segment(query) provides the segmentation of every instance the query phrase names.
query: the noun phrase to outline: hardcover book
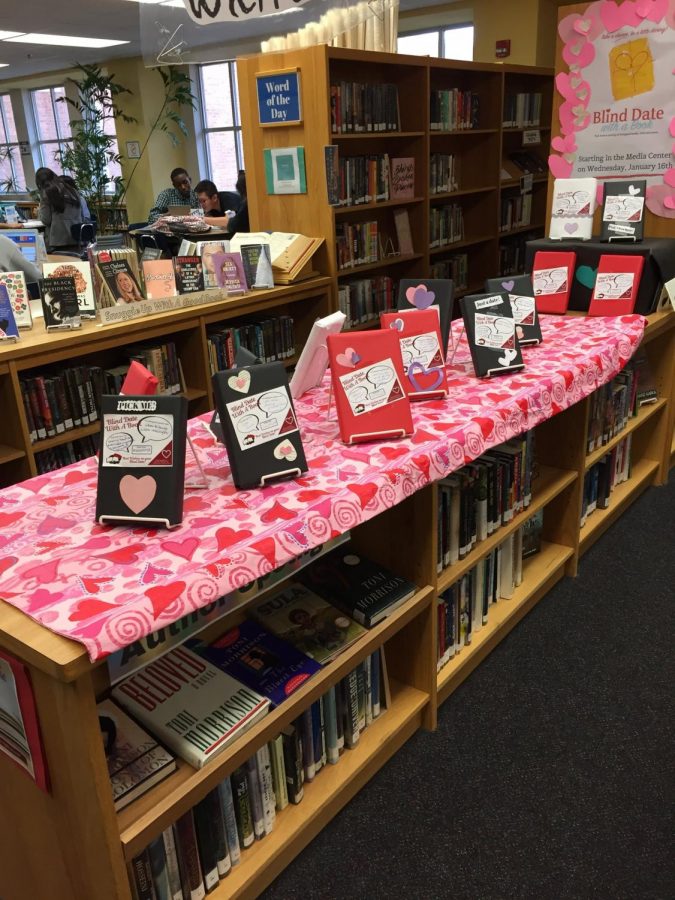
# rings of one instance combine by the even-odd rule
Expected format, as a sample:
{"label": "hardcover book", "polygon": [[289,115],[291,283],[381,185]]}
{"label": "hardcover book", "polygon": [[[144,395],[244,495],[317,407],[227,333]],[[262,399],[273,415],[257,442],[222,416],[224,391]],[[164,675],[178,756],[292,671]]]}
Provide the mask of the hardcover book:
{"label": "hardcover book", "polygon": [[172,527],[182,522],[187,419],[187,401],[185,397],[164,395],[153,397],[141,395],[131,396],[103,395],[101,399],[101,447],[99,455],[98,479],[95,520],[100,523],[149,521]]}
{"label": "hardcover book", "polygon": [[401,279],[399,283],[397,305],[398,310],[434,308],[438,310],[444,359],[446,357],[452,316],[454,293],[453,281],[449,279]]}
{"label": "hardcover book", "polygon": [[[176,766],[174,757],[162,747],[146,732],[131,719],[113,701],[107,700],[97,704],[99,720],[104,720],[107,733],[113,735],[106,748],[106,760],[112,787],[115,809],[121,810],[175,770]],[[108,723],[112,723],[112,731]]]}
{"label": "hardcover book", "polygon": [[347,316],[341,312],[335,312],[328,316],[316,320],[301,353],[290,380],[290,391],[293,399],[297,399],[310,390],[318,386],[321,382],[328,366],[327,334],[339,333],[342,329]]}
{"label": "hardcover book", "polygon": [[601,241],[641,241],[644,233],[644,209],[646,193],[646,179],[637,179],[632,181],[618,181],[608,180],[603,183],[603,202],[601,222]]}
{"label": "hardcover book", "polygon": [[278,478],[301,475],[308,468],[288,384],[286,370],[282,362],[272,362],[239,369],[228,369],[214,374],[212,379],[219,416],[235,485],[240,489],[258,487]]}
{"label": "hardcover book", "polygon": [[489,295],[481,294],[465,296],[459,300],[475,372],[478,377],[489,377],[518,370],[524,366],[515,328],[515,321],[508,296],[505,292]]}
{"label": "hardcover book", "polygon": [[365,634],[365,629],[317,594],[298,582],[291,582],[252,608],[252,613],[263,626],[323,666]]}
{"label": "hardcover book", "polygon": [[45,324],[46,328],[61,327],[67,325],[78,327],[80,323],[80,316],[75,281],[72,277],[44,278],[41,284],[41,299]]}
{"label": "hardcover book", "polygon": [[404,200],[413,199],[415,195],[415,159],[412,157],[404,158],[391,158],[390,165],[391,170],[390,187],[390,199],[395,200]]}
{"label": "hardcover book", "polygon": [[194,256],[179,256],[175,257],[174,262],[176,284],[179,294],[198,292],[204,290],[204,284],[203,267],[201,257],[192,255]]}
{"label": "hardcover book", "polygon": [[256,289],[268,289],[274,287],[274,280],[270,250],[270,246],[264,242],[260,244],[242,244],[240,250],[246,282],[251,290]]}
{"label": "hardcover book", "polygon": [[596,279],[592,294],[588,312],[588,316],[615,316],[631,314],[635,308],[644,262],[643,255],[626,255],[602,254],[599,260]]}
{"label": "hardcover book", "polygon": [[241,257],[239,253],[222,251],[214,254],[213,259],[217,286],[227,289],[228,294],[245,293],[248,288]]}
{"label": "hardcover book", "polygon": [[398,312],[380,313],[381,328],[391,330],[398,334],[405,376],[404,386],[410,401],[417,400],[439,399],[447,396],[447,383],[444,358],[441,348],[442,342],[438,315],[436,310],[431,308],[424,310],[402,310]]}
{"label": "hardcover book", "polygon": [[132,303],[141,301],[145,298],[134,273],[127,259],[112,259],[108,261],[99,261],[98,269],[108,289],[116,304]]}
{"label": "hardcover book", "polygon": [[197,243],[196,248],[202,262],[204,285],[205,289],[213,288],[218,286],[215,259],[216,255],[230,250],[230,245],[228,241],[203,241]]}
{"label": "hardcover book", "polygon": [[188,641],[188,646],[211,663],[249,687],[268,698],[274,706],[278,706],[303,683],[320,669],[320,665],[290,644],[268,631],[255,621],[245,620],[211,644],[206,645],[197,640]]}
{"label": "hardcover book", "polygon": [[406,380],[398,338],[392,330],[328,335],[327,339],[331,370],[331,376],[342,440],[347,444],[382,439],[390,439],[412,434],[414,429],[409,402],[404,386]]}
{"label": "hardcover book", "polygon": [[75,288],[80,316],[84,318],[94,318],[96,314],[96,306],[94,294],[93,281],[90,262],[75,260],[65,263],[43,263],[43,274],[45,278],[52,278],[73,277],[75,284]]}
{"label": "hardcover book", "polygon": [[537,251],[534,258],[532,279],[537,313],[565,315],[568,307],[576,263],[576,253],[572,251]]}
{"label": "hardcover book", "polygon": [[330,552],[302,571],[298,577],[310,589],[330,602],[366,628],[370,628],[385,618],[413,596],[417,589],[416,585],[399,575],[359,554],[349,545],[343,545]]}
{"label": "hardcover book", "polygon": [[407,207],[393,210],[393,216],[397,237],[399,253],[404,256],[413,254],[414,250],[410,222],[409,216]]}
{"label": "hardcover book", "polygon": [[200,768],[268,713],[269,700],[239,682],[185,647],[177,647],[115,686],[112,696],[119,703],[185,761],[196,768]]}
{"label": "hardcover book", "polygon": [[161,299],[176,296],[177,290],[173,262],[169,259],[157,259],[142,261],[142,268],[146,291],[147,299]]}
{"label": "hardcover book", "polygon": [[24,271],[19,271],[9,272],[0,272],[0,284],[6,287],[16,323],[19,329],[26,328],[31,328],[33,324],[30,303],[30,296],[27,288]]}
{"label": "hardcover book", "polygon": [[15,319],[13,308],[7,288],[4,284],[0,283],[0,342],[4,339],[11,338],[18,340],[19,336],[18,328]]}
{"label": "hardcover book", "polygon": [[549,235],[550,239],[573,239],[590,240],[592,236],[593,219],[596,203],[597,178],[571,178],[569,179],[555,179],[554,184]]}
{"label": "hardcover book", "polygon": [[541,329],[534,297],[534,290],[531,277],[527,274],[485,279],[485,292],[490,293],[507,290],[516,325],[516,334],[521,346],[540,344],[542,340]]}

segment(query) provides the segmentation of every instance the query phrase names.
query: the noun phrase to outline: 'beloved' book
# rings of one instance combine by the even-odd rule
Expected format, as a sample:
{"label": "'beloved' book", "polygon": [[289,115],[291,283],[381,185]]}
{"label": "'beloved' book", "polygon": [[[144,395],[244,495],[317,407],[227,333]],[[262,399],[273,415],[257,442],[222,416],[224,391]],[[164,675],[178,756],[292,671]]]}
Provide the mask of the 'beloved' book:
{"label": "'beloved' book", "polygon": [[637,298],[644,261],[644,256],[637,254],[633,255],[603,254],[599,260],[596,279],[592,294],[588,312],[588,316],[609,316],[628,315],[633,312]]}
{"label": "'beloved' book", "polygon": [[291,644],[263,628],[259,623],[252,620],[244,620],[211,644],[204,644],[197,640],[188,641],[188,646],[213,664],[252,689],[265,696],[277,707],[302,684],[322,667]]}
{"label": "'beloved' book", "polygon": [[269,700],[239,682],[185,647],[177,647],[118,684],[113,690],[114,698],[178,755],[196,768],[200,768],[263,717],[269,709]]}
{"label": "'beloved' book", "polygon": [[515,323],[508,294],[504,292],[491,295],[468,295],[460,299],[460,306],[475,372],[478,377],[492,376],[502,374],[523,368],[523,361],[518,340],[516,336]]}
{"label": "'beloved' book", "polygon": [[414,595],[417,589],[415,584],[359,554],[349,545],[342,545],[319,559],[300,573],[297,577],[316,593],[324,597],[359,623],[369,628],[385,618]]}
{"label": "'beloved' book", "polygon": [[638,179],[630,181],[621,180],[617,181],[609,180],[605,181],[603,187],[603,202],[601,222],[601,241],[642,241],[644,229],[644,208],[646,192],[646,179]]}
{"label": "'beloved' book", "polygon": [[99,720],[102,720],[102,733],[109,735],[106,747],[106,760],[112,787],[115,808],[119,811],[175,770],[176,766],[174,757],[128,716],[113,701],[107,700],[97,704]]}
{"label": "'beloved' book", "polygon": [[302,584],[291,582],[254,607],[251,612],[262,625],[322,665],[328,662],[366,633],[363,627]]}
{"label": "'beloved' book", "polygon": [[536,307],[539,313],[564,315],[568,308],[576,261],[576,253],[572,251],[537,251],[534,258],[532,278]]}

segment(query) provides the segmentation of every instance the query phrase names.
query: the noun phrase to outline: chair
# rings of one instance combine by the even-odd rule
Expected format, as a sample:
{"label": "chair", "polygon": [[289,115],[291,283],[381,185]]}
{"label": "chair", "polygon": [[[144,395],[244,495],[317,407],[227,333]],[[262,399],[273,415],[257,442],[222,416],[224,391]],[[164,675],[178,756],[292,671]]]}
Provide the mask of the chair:
{"label": "chair", "polygon": [[96,237],[96,225],[93,221],[87,223],[75,224],[71,226],[71,235],[78,249],[75,251],[58,251],[60,255],[72,256],[83,260],[87,260],[87,249],[90,244],[93,243]]}

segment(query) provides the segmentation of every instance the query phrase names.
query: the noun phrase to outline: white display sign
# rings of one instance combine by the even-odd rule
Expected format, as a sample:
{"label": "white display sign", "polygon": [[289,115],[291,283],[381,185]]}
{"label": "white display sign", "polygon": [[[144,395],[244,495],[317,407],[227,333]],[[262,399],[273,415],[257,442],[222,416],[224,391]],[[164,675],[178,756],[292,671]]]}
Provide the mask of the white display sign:
{"label": "white display sign", "polygon": [[183,0],[184,5],[191,19],[197,24],[204,25],[214,22],[239,22],[266,17],[309,5],[314,0]]}

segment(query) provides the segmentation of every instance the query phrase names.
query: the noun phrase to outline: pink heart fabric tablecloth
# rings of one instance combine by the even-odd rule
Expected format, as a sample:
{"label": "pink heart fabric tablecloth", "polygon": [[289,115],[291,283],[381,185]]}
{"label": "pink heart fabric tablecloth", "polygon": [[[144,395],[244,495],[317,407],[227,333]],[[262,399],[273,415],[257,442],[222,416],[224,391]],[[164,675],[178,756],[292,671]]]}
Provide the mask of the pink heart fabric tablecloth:
{"label": "pink heart fabric tablecloth", "polygon": [[[225,450],[206,429],[207,415],[190,421],[189,428],[209,481],[208,490],[186,490],[183,525],[171,531],[142,528],[100,526],[94,523],[97,461],[94,457],[0,491],[0,596],[51,630],[83,643],[93,661],[128,645],[252,581],[307,550],[370,519],[431,482],[444,477],[493,446],[535,426],[585,397],[617,374],[634,353],[643,336],[646,321],[641,315],[611,318],[542,317],[543,344],[523,350],[525,369],[517,374],[483,381],[475,378],[464,336],[448,369],[449,395],[446,401],[413,404],[415,434],[408,439],[347,447],[339,439],[335,406],[328,417],[328,381],[295,403],[310,470],[301,478],[258,490],[238,491],[233,486]],[[195,475],[194,461],[188,460],[187,477]],[[455,341],[460,333],[460,322],[454,322]]]}

